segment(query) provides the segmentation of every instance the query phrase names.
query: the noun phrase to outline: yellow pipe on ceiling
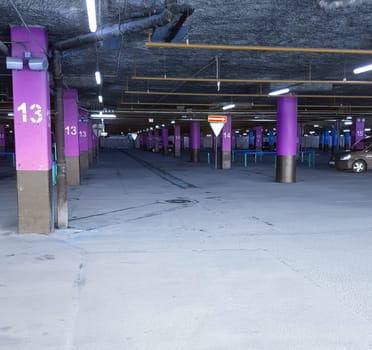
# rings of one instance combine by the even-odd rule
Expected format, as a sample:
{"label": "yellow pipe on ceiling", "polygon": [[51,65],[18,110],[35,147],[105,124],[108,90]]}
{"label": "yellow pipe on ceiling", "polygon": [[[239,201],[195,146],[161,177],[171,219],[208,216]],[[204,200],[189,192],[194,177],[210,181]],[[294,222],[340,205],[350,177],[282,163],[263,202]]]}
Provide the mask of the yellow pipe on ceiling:
{"label": "yellow pipe on ceiling", "polygon": [[279,83],[302,84],[320,84],[359,85],[372,85],[372,81],[348,81],[326,80],[303,80],[281,79],[214,79],[205,78],[171,77],[152,77],[138,76],[134,76],[130,79],[134,80],[157,81],[179,81],[201,83],[215,83],[219,82],[224,83],[264,83],[262,84],[271,83]]}
{"label": "yellow pipe on ceiling", "polygon": [[[148,105],[152,106],[156,105],[163,106],[203,106],[208,107],[212,106],[221,105],[221,103],[205,103],[207,104],[199,103],[190,103],[176,102],[172,103],[156,102],[121,102],[121,105]],[[347,109],[368,108],[372,108],[372,105],[337,105],[331,104],[333,105],[304,105],[298,104],[298,108],[334,108]],[[259,104],[247,102],[239,102],[239,106],[245,107],[248,106],[253,108],[268,107],[276,107],[276,104]]]}
{"label": "yellow pipe on ceiling", "polygon": [[[210,96],[215,97],[259,97],[274,98],[278,96],[268,96],[268,94],[243,94],[211,93],[200,93],[178,92],[172,92],[150,91],[125,91],[125,94],[138,95],[149,95],[184,96],[193,96],[206,97]],[[372,95],[367,96],[349,95],[294,95],[300,98],[331,98],[338,99],[342,98],[355,99],[372,99]]]}
{"label": "yellow pipe on ceiling", "polygon": [[285,47],[254,46],[254,45],[249,46],[227,45],[205,44],[176,43],[147,42],[145,44],[146,47],[157,48],[185,49],[199,49],[218,50],[241,51],[259,51],[282,52],[291,52],[314,53],[344,54],[368,55],[372,55],[372,50],[360,49],[347,49],[325,48],[307,48]]}

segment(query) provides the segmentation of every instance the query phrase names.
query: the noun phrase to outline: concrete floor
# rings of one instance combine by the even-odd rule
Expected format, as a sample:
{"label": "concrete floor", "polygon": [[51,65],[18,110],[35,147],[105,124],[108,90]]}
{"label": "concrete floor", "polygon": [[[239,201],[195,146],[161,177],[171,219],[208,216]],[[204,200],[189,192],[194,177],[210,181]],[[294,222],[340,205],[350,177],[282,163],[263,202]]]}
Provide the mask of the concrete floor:
{"label": "concrete floor", "polygon": [[82,178],[82,185],[69,190],[70,228],[47,235],[15,235],[16,207],[14,172],[0,166],[0,349],[77,350],[248,350],[372,350],[372,173],[356,174],[339,172],[326,166],[325,158],[312,170],[301,164],[298,169],[298,182],[294,184],[273,183],[274,171],[271,160],[244,168],[239,159],[232,170],[215,170],[205,163],[196,165],[186,161],[138,151],[126,155],[120,151],[102,152],[100,162],[92,167]]}

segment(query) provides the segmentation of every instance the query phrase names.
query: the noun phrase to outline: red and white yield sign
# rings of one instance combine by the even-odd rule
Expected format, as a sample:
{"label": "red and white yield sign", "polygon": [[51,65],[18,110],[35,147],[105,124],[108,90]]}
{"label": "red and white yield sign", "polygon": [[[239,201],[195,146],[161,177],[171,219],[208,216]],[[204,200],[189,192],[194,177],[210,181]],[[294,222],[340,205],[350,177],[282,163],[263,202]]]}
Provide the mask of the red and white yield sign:
{"label": "red and white yield sign", "polygon": [[227,121],[227,116],[211,115],[209,116],[208,117],[208,121],[212,129],[215,136],[218,137],[220,133],[224,126],[224,125]]}

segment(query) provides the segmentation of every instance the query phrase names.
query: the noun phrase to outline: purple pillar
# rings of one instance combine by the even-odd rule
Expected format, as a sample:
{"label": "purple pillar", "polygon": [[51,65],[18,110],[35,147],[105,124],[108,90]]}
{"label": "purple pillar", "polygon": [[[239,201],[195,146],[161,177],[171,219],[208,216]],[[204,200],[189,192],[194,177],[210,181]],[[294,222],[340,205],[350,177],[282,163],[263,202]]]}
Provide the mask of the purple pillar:
{"label": "purple pillar", "polygon": [[237,147],[237,137],[235,131],[236,130],[232,130],[232,135],[231,133],[232,139],[232,149],[236,149]]}
{"label": "purple pillar", "polygon": [[190,141],[191,157],[191,161],[196,163],[199,162],[200,142],[200,122],[197,122],[193,121],[192,123],[191,121],[190,134]]}
{"label": "purple pillar", "polygon": [[181,129],[179,125],[174,125],[174,153],[175,157],[180,157],[181,155]]}
{"label": "purple pillar", "polygon": [[79,124],[79,137],[80,157],[80,166],[81,170],[85,170],[89,168],[89,156],[88,151],[89,153],[88,138],[88,120],[84,119],[80,119]]}
{"label": "purple pillar", "polygon": [[139,140],[140,148],[141,150],[145,150],[146,145],[145,140],[145,135],[144,133],[140,133],[139,135],[140,141]]}
{"label": "purple pillar", "polygon": [[359,143],[353,147],[358,150],[362,150],[364,147],[364,142],[359,142],[365,138],[364,132],[365,124],[365,118],[361,118],[357,117],[359,118],[353,118],[353,123],[351,133],[351,144],[353,145],[357,143]]}
{"label": "purple pillar", "polygon": [[0,152],[6,151],[5,150],[6,146],[5,137],[5,126],[2,124],[0,124]]}
{"label": "purple pillar", "polygon": [[279,96],[277,102],[277,157],[276,182],[291,183],[296,181],[296,161],[297,143],[296,145],[297,137],[297,96]]}
{"label": "purple pillar", "polygon": [[148,151],[152,151],[153,149],[153,135],[152,131],[148,131],[146,145],[147,143],[147,149]]}
{"label": "purple pillar", "polygon": [[155,130],[154,131],[154,135],[153,140],[154,146],[154,150],[157,154],[159,151],[159,130],[157,129]]}
{"label": "purple pillar", "polygon": [[88,123],[87,132],[88,140],[87,138],[88,144],[88,155],[89,163],[90,165],[93,161],[93,133],[92,126],[89,120]]}
{"label": "purple pillar", "polygon": [[78,101],[78,97],[77,90],[73,89],[69,90],[64,90],[64,132],[65,146],[66,168],[66,179],[68,185],[80,185],[80,159],[79,136],[79,120]]}
{"label": "purple pillar", "polygon": [[21,58],[23,62],[23,70],[12,70],[13,88],[13,101],[16,159],[18,206],[18,232],[23,233],[33,232],[38,233],[50,233],[54,225],[54,217],[52,209],[52,158],[50,104],[49,77],[47,70],[34,71],[29,69],[28,63],[25,59],[25,51],[29,52],[34,57],[47,59],[48,43],[46,29],[41,27],[24,27],[14,26],[10,28],[11,33],[12,51],[11,56]]}
{"label": "purple pillar", "polygon": [[232,120],[231,116],[227,116],[227,122],[225,123],[223,128],[221,132],[221,148],[222,152],[221,167],[223,169],[230,169],[231,167],[231,161],[232,139]]}
{"label": "purple pillar", "polygon": [[254,128],[255,134],[255,141],[254,139],[255,144],[254,144],[256,149],[260,150],[262,149],[263,133],[263,128],[261,127],[256,127]]}
{"label": "purple pillar", "polygon": [[168,152],[168,129],[165,127],[163,127],[162,130],[162,141],[163,153],[165,156]]}

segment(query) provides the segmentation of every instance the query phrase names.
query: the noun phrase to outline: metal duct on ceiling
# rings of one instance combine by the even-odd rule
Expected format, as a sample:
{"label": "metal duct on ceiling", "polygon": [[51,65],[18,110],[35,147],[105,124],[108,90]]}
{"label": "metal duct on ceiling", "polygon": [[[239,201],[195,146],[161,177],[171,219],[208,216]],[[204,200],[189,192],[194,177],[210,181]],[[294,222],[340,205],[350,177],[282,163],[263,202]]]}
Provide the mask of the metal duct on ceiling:
{"label": "metal duct on ceiling", "polygon": [[5,56],[9,56],[9,50],[7,46],[1,41],[0,42],[0,52],[4,54]]}
{"label": "metal duct on ceiling", "polygon": [[55,49],[63,51],[86,45],[94,42],[103,40],[106,38],[114,36],[120,36],[126,33],[132,33],[158,26],[162,26],[175,20],[179,16],[188,16],[192,14],[194,10],[191,6],[186,4],[178,5],[176,0],[168,0],[164,10],[161,14],[126,23],[112,25],[112,26],[105,27],[93,33],[84,34],[77,37],[59,42],[54,45]]}

